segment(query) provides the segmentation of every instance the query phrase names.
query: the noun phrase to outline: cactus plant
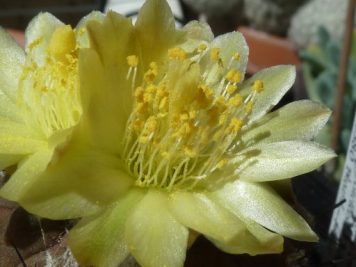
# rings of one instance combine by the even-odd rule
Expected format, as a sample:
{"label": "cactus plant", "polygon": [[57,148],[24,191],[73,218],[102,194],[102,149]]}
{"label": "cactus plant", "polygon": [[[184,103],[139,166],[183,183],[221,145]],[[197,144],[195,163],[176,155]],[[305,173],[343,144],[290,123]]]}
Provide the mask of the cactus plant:
{"label": "cactus plant", "polygon": [[[319,28],[318,35],[318,43],[310,45],[307,49],[301,51],[301,57],[303,61],[303,73],[308,95],[312,100],[324,103],[330,108],[334,107],[338,69],[342,44],[341,40],[334,39],[328,31],[324,28]],[[356,111],[356,31],[353,34],[353,44],[349,61],[343,106],[341,127],[339,136],[340,152],[340,161],[342,162],[347,150],[353,123],[353,118]],[[325,144],[330,142],[331,120],[329,126],[325,127],[321,135],[319,135],[319,141]],[[336,179],[341,174],[339,169]]]}
{"label": "cactus plant", "polygon": [[319,27],[324,27],[335,39],[340,38],[343,32],[345,19],[346,20],[347,0],[312,0],[299,9],[293,17],[291,21],[291,25],[288,34],[290,39],[300,48],[305,48],[309,44],[318,42],[318,34],[317,34]]}

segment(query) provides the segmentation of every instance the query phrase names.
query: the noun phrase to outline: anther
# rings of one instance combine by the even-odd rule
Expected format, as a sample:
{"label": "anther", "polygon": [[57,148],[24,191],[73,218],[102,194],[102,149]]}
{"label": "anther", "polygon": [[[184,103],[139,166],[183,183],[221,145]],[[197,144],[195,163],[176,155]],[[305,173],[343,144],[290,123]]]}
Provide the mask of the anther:
{"label": "anther", "polygon": [[139,60],[137,56],[135,55],[129,55],[131,56],[127,56],[127,63],[129,66],[130,67],[137,67],[139,62]]}
{"label": "anther", "polygon": [[258,93],[262,92],[264,88],[264,85],[262,81],[261,80],[257,80],[253,82],[252,88],[253,90]]}
{"label": "anther", "polygon": [[168,57],[171,59],[179,60],[183,60],[187,58],[187,54],[185,50],[179,47],[175,47],[168,50]]}

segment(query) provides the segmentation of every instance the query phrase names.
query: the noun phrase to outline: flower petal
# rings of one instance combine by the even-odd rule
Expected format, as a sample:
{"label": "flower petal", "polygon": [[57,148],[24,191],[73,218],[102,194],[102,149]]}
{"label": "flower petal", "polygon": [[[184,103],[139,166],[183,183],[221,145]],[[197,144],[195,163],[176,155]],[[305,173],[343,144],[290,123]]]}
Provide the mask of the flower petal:
{"label": "flower petal", "polygon": [[79,68],[80,76],[87,78],[81,80],[81,95],[83,106],[83,125],[90,127],[90,131],[97,146],[116,152],[121,150],[123,134],[124,134],[127,120],[132,110],[132,85],[131,80],[126,79],[128,68],[126,60],[127,56],[135,53],[135,49],[134,31],[130,20],[112,12],[108,14],[101,24],[97,21],[88,22],[88,31],[93,49],[82,49],[79,58]]}
{"label": "flower petal", "polygon": [[264,90],[257,95],[255,104],[249,119],[249,124],[257,120],[263,116],[280,101],[280,100],[291,87],[294,83],[296,74],[295,67],[291,65],[281,65],[264,69],[257,73],[249,79],[244,82],[241,87],[241,95],[248,95],[251,91],[251,86],[255,80],[261,80],[264,86]]}
{"label": "flower petal", "polygon": [[203,22],[197,21],[191,21],[184,26],[182,30],[186,33],[186,36],[187,40],[181,45],[179,46],[189,53],[194,52],[199,45],[203,43],[207,45],[214,39],[214,36],[208,24]]}
{"label": "flower petal", "polygon": [[80,264],[84,266],[95,266],[116,267],[128,256],[129,250],[125,240],[125,226],[126,220],[129,214],[139,201],[140,201],[144,194],[143,190],[130,190],[124,197],[102,212],[94,216],[83,218],[69,233],[69,245],[75,257]]}
{"label": "flower petal", "polygon": [[13,103],[16,103],[16,96],[18,81],[22,71],[22,66],[24,62],[25,58],[25,54],[23,50],[16,42],[4,29],[0,28],[0,96],[3,97],[2,94],[6,95]]}
{"label": "flower petal", "polygon": [[164,266],[177,267],[183,266],[186,250],[188,238],[188,232],[187,228],[180,224],[171,214],[168,208],[168,198],[166,194],[155,190],[150,190],[137,206],[129,217],[126,224],[126,239],[131,252],[141,266],[150,267]]}
{"label": "flower petal", "polygon": [[235,216],[231,214],[221,206],[213,201],[206,195],[201,193],[181,192],[175,192],[170,195],[170,200],[169,205],[172,212],[179,222],[188,227],[196,231],[219,241],[228,241],[245,229],[245,225]]}
{"label": "flower petal", "polygon": [[293,102],[285,106],[274,112],[270,113],[265,116],[255,125],[245,133],[242,136],[242,140],[247,144],[253,144],[253,142],[266,143],[290,140],[310,140],[316,136],[329,119],[331,112],[328,108],[318,103],[307,100],[303,100],[299,101]]}
{"label": "flower petal", "polygon": [[271,181],[281,179],[289,178],[309,172],[317,168],[327,161],[336,156],[335,153],[330,149],[322,146],[316,143],[304,141],[282,141],[282,142],[259,144],[242,151],[241,154],[251,154],[255,153],[257,155],[250,158],[250,161],[246,161],[245,166],[241,166],[241,168],[236,170],[235,174],[239,176],[240,179],[250,181]]}
{"label": "flower petal", "polygon": [[72,140],[74,144],[58,150],[54,156],[51,163],[46,170],[27,191],[25,196],[21,200],[21,204],[29,211],[43,217],[54,219],[66,219],[86,216],[91,215],[97,212],[104,206],[110,204],[126,192],[133,182],[132,178],[122,169],[121,160],[115,155],[98,150],[92,147],[84,145],[74,138]]}
{"label": "flower petal", "polygon": [[246,253],[253,256],[256,255],[277,253],[281,253],[283,250],[283,246],[284,240],[282,236],[274,233],[268,230],[254,222],[250,220],[246,220],[246,225],[248,229],[240,234],[235,238],[227,242],[223,242],[214,240],[211,240],[217,247],[225,252],[233,254],[242,254]]}
{"label": "flower petal", "polygon": [[26,193],[29,188],[33,185],[40,174],[44,171],[48,164],[51,158],[53,152],[52,150],[44,149],[37,152],[27,157],[20,162],[18,167],[16,171],[0,190],[0,196],[7,199],[14,201],[19,201]]}
{"label": "flower petal", "polygon": [[47,143],[43,141],[35,139],[20,135],[13,135],[0,132],[0,154],[29,154],[37,151],[46,147]]}
{"label": "flower petal", "polygon": [[[206,83],[212,86],[213,88],[220,83],[221,75],[225,75],[229,69],[234,69],[238,70],[241,74],[241,80],[243,80],[245,73],[248,59],[249,49],[245,40],[243,36],[240,32],[233,32],[225,34],[219,36],[212,41],[209,48],[219,48],[221,61],[222,59],[223,68],[219,67],[217,63],[213,66],[209,65],[210,57],[210,52],[208,51],[206,55],[203,57],[201,65],[206,67],[202,69],[210,74],[207,77]],[[233,55],[239,52],[239,60],[233,60]]]}
{"label": "flower petal", "polygon": [[81,48],[89,48],[90,46],[90,42],[87,30],[86,29],[87,24],[91,21],[94,21],[103,22],[105,16],[102,12],[96,11],[92,11],[92,12],[82,18],[79,22],[76,27],[76,33],[75,31],[78,47]]}
{"label": "flower petal", "polygon": [[[21,113],[20,113],[18,108],[11,99],[1,92],[1,87],[0,89],[0,108],[1,106],[0,113],[0,117],[6,118],[13,121],[19,122],[23,122],[21,117]],[[12,89],[16,90],[16,88],[14,88]],[[1,74],[0,75],[1,78]]]}
{"label": "flower petal", "polygon": [[64,24],[54,16],[51,14],[46,12],[39,14],[31,20],[25,32],[26,46],[26,53],[31,54],[31,58],[37,63],[42,65],[45,61],[45,58],[47,54],[46,50],[48,46],[52,36],[52,34],[56,29]]}
{"label": "flower petal", "polygon": [[153,61],[161,62],[167,53],[168,49],[181,43],[184,41],[185,33],[175,29],[175,21],[171,10],[167,2],[163,0],[150,0],[145,2],[140,11],[135,26],[137,36],[141,51],[140,54],[144,69],[147,69],[148,64]]}
{"label": "flower petal", "polygon": [[238,216],[240,214],[245,217],[256,222],[270,230],[282,235],[296,240],[307,241],[317,241],[318,238],[301,216],[298,214],[282,199],[269,187],[265,184],[257,183],[252,183],[238,180],[233,183],[227,184],[221,189],[213,193],[220,201],[222,205]]}

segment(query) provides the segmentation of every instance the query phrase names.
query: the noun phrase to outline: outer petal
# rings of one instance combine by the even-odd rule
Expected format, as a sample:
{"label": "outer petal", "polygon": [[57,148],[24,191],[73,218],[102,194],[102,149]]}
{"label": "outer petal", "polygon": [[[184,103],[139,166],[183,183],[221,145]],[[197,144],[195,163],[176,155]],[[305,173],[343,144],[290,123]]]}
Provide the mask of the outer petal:
{"label": "outer petal", "polygon": [[161,62],[166,55],[168,49],[181,43],[185,40],[185,33],[175,29],[175,21],[171,10],[167,2],[163,0],[150,0],[145,2],[140,11],[136,22],[135,27],[141,51],[140,54],[140,58],[143,64],[143,68],[146,69],[149,63],[153,61]]}
{"label": "outer petal", "polygon": [[[12,100],[6,95],[1,92],[1,91],[3,87],[1,85],[0,88],[0,117],[1,117],[14,121],[21,122],[22,120],[21,113],[20,113],[18,108]],[[15,91],[18,89],[15,87],[10,89]],[[0,81],[2,78],[2,74],[0,74]],[[10,82],[14,82],[16,80],[14,80]],[[1,83],[4,85],[5,87],[5,83]],[[0,72],[1,73],[1,69]]]}
{"label": "outer petal", "polygon": [[103,22],[106,15],[101,12],[97,11],[93,11],[87,15],[80,20],[76,27],[76,37],[78,45],[81,48],[89,48],[90,46],[90,42],[87,30],[86,29],[87,24],[91,21],[94,21]]}
{"label": "outer petal", "polygon": [[130,190],[127,195],[120,199],[110,207],[96,215],[91,217],[87,217],[81,220],[69,233],[69,245],[75,257],[82,266],[91,266],[116,267],[128,256],[129,252],[124,236],[126,220],[129,214],[143,196],[144,192],[140,190]]}
{"label": "outer petal", "polygon": [[326,123],[331,113],[329,109],[322,105],[308,100],[302,100],[300,101],[293,102],[276,111],[268,114],[262,118],[259,122],[242,135],[242,139],[248,146],[256,142],[261,143],[261,142],[266,143],[290,140],[310,140],[316,136]]}
{"label": "outer petal", "polygon": [[[215,88],[214,84],[220,83],[221,75],[225,75],[228,70],[233,68],[239,70],[242,75],[241,80],[243,80],[247,64],[249,51],[247,44],[243,36],[240,32],[233,32],[225,34],[219,36],[212,41],[209,48],[220,48],[220,56],[223,64],[223,68],[220,68],[217,63],[213,66],[209,65],[210,59],[210,52],[208,51],[206,55],[202,60],[202,65],[206,68],[202,71],[208,71],[209,75],[208,75],[206,83],[207,83]],[[239,53],[241,59],[237,60],[232,60],[232,58],[235,53]]]}
{"label": "outer petal", "polygon": [[255,102],[254,107],[250,116],[249,123],[251,123],[257,120],[266,114],[270,109],[276,105],[285,94],[289,90],[293,84],[295,80],[296,71],[294,66],[290,65],[279,65],[281,66],[276,66],[265,69],[257,73],[252,77],[244,82],[242,88],[241,95],[245,95],[249,94],[251,90],[251,86],[255,80],[262,80],[264,85],[264,90],[258,94]]}
{"label": "outer petal", "polygon": [[122,144],[122,141],[127,119],[132,110],[132,81],[126,79],[128,68],[126,60],[127,55],[137,54],[136,44],[134,36],[134,30],[130,20],[112,12],[107,14],[106,18],[101,23],[97,21],[91,21],[87,23],[88,31],[93,49],[82,49],[80,55],[79,64],[80,76],[86,78],[81,80],[81,96],[83,104],[83,117],[84,125],[88,126],[95,142],[100,147],[117,152]]}
{"label": "outer petal", "polygon": [[84,145],[73,136],[72,142],[66,147],[61,150],[57,150],[50,165],[47,169],[28,190],[25,195],[20,201],[21,205],[31,212],[43,217],[54,219],[66,219],[91,215],[97,212],[103,207],[111,203],[127,191],[132,182],[131,177],[124,171],[120,168],[121,162],[117,155],[112,154],[97,150],[89,145]]}
{"label": "outer petal", "polygon": [[126,239],[131,252],[140,265],[147,267],[155,267],[160,266],[179,267],[183,266],[186,251],[188,236],[188,230],[175,219],[171,214],[168,207],[168,199],[167,195],[155,190],[150,190],[138,205],[128,219],[126,226]]}
{"label": "outer petal", "polygon": [[170,195],[170,209],[179,222],[192,229],[198,232],[217,240],[224,241],[228,241],[241,232],[245,230],[245,225],[237,217],[233,215],[224,208],[212,200],[206,195],[201,193],[179,192],[175,192]]}
{"label": "outer petal", "polygon": [[241,151],[241,154],[255,153],[257,155],[250,158],[250,161],[246,161],[245,166],[241,166],[241,168],[236,170],[235,174],[237,174],[240,179],[250,181],[271,181],[281,179],[289,178],[309,172],[317,168],[327,161],[336,156],[335,153],[331,150],[316,143],[303,141],[282,141],[284,142],[269,143],[257,145]]}
{"label": "outer petal", "polygon": [[52,36],[52,34],[58,27],[64,24],[50,13],[41,13],[34,18],[33,18],[26,29],[25,35],[26,43],[26,52],[31,54],[31,56],[35,61],[35,62],[40,64],[44,63],[47,48]]}
{"label": "outer petal", "polygon": [[284,241],[282,236],[271,232],[263,227],[254,222],[250,220],[246,220],[246,225],[248,229],[239,235],[235,238],[227,242],[223,242],[214,240],[211,240],[217,247],[225,252],[235,254],[242,254],[246,253],[254,256],[255,255],[267,254],[276,253],[281,253],[283,250],[283,245]]}
{"label": "outer petal", "polygon": [[43,141],[30,138],[19,135],[9,135],[5,133],[0,133],[0,154],[8,154],[12,155],[17,154],[27,154],[46,148],[47,143]]}
{"label": "outer petal", "polygon": [[240,181],[238,180],[233,183],[225,185],[222,189],[215,192],[214,194],[220,201],[222,205],[223,205],[238,216],[240,214],[245,217],[256,222],[270,230],[296,240],[307,241],[316,241],[318,238],[301,216],[298,214],[286,203],[270,188],[266,185]]}
{"label": "outer petal", "polygon": [[7,199],[14,201],[19,201],[20,199],[35,182],[39,175],[44,171],[48,164],[51,158],[53,151],[51,150],[41,150],[27,157],[21,162],[20,162],[17,170],[0,190],[0,196]]}
{"label": "outer petal", "polygon": [[181,45],[179,46],[189,53],[190,52],[194,52],[199,45],[203,43],[209,44],[214,38],[214,36],[208,24],[203,22],[196,21],[192,21],[188,23],[183,27],[183,31],[187,34],[186,35],[187,40]]}
{"label": "outer petal", "polygon": [[[4,29],[0,28],[0,97],[3,98],[3,94],[7,96],[15,104],[18,81],[22,71],[22,66],[24,62],[25,58],[24,50],[19,46],[16,42]],[[6,108],[5,106],[0,108]]]}

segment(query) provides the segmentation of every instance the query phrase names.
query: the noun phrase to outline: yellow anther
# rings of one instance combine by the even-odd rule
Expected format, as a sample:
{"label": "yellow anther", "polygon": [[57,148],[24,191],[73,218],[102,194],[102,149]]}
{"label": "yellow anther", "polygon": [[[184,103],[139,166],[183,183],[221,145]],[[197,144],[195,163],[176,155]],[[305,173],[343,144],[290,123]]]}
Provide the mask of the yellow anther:
{"label": "yellow anther", "polygon": [[151,116],[147,119],[146,126],[145,131],[146,129],[147,133],[151,133],[155,131],[157,127],[158,122],[157,121],[156,117],[155,116]]}
{"label": "yellow anther", "polygon": [[152,102],[154,99],[152,95],[153,94],[151,94],[147,92],[145,92],[143,96],[143,101],[146,103],[152,103]]}
{"label": "yellow anther", "polygon": [[182,113],[179,115],[180,121],[188,121],[189,119],[189,115],[186,113]]}
{"label": "yellow anther", "polygon": [[146,88],[145,92],[146,91],[148,93],[155,93],[157,91],[157,87],[155,85],[151,84],[149,84]]}
{"label": "yellow anther", "polygon": [[198,113],[194,110],[190,110],[192,111],[189,111],[189,118],[192,120],[196,118],[197,114]]}
{"label": "yellow anther", "polygon": [[227,87],[226,91],[227,89],[227,91],[230,95],[234,93],[237,89],[237,86],[233,84],[229,84]]}
{"label": "yellow anther", "polygon": [[133,128],[136,133],[140,132],[142,129],[144,125],[144,122],[142,120],[136,119],[133,123]]}
{"label": "yellow anther", "polygon": [[182,124],[178,132],[178,136],[182,137],[182,138],[186,136],[190,133],[192,129],[190,125],[188,125],[190,124],[186,122]]}
{"label": "yellow anther", "polygon": [[218,48],[212,48],[210,51],[210,57],[212,60],[216,60],[217,61],[221,60],[220,57],[220,49]]}
{"label": "yellow anther", "polygon": [[126,57],[127,61],[127,64],[131,67],[137,67],[139,62],[139,60],[137,56],[135,55],[130,55]]}
{"label": "yellow anther", "polygon": [[226,104],[226,100],[225,97],[220,95],[221,96],[216,97],[215,101],[216,101],[217,104],[221,105],[225,105]]}
{"label": "yellow anther", "polygon": [[207,45],[204,43],[200,44],[198,47],[198,51],[199,53],[203,52],[207,49]]}
{"label": "yellow anther", "polygon": [[252,88],[253,90],[258,93],[263,91],[264,87],[264,85],[262,81],[261,80],[257,80],[253,82]]}
{"label": "yellow anther", "polygon": [[206,85],[202,84],[201,86],[200,84],[200,88],[204,93],[207,99],[210,99],[213,95],[214,94],[213,90]]}
{"label": "yellow anther", "polygon": [[157,75],[152,69],[149,69],[144,75],[144,80],[148,83],[152,83],[155,79]]}
{"label": "yellow anther", "polygon": [[31,50],[35,47],[39,45],[43,40],[43,37],[41,37],[36,39],[28,45],[28,49]]}
{"label": "yellow anther", "polygon": [[219,125],[224,125],[227,120],[227,115],[225,114],[221,114],[219,118]]}
{"label": "yellow anther", "polygon": [[151,62],[149,65],[149,67],[157,76],[158,72],[158,64],[156,62]]}
{"label": "yellow anther", "polygon": [[144,89],[141,87],[137,87],[135,90],[134,94],[135,98],[139,100],[142,99],[144,93]]}
{"label": "yellow anther", "polygon": [[227,74],[225,76],[226,80],[227,80],[232,83],[237,83],[241,81],[241,74],[238,70],[232,69],[230,70],[229,70]]}
{"label": "yellow anther", "polygon": [[239,61],[240,59],[240,55],[237,51],[235,54],[234,52],[233,58],[234,60]]}
{"label": "yellow anther", "polygon": [[253,101],[249,101],[246,105],[245,107],[245,111],[248,115],[249,114],[251,113],[253,109],[253,104],[254,106]]}
{"label": "yellow anther", "polygon": [[230,123],[226,130],[226,133],[229,134],[234,134],[238,133],[241,129],[243,124],[243,121],[242,120],[237,118],[233,118]]}
{"label": "yellow anther", "polygon": [[228,104],[230,106],[237,107],[241,105],[243,101],[243,99],[241,95],[237,95],[229,99]]}
{"label": "yellow anther", "polygon": [[168,105],[168,97],[163,97],[159,104],[159,110],[162,111],[167,111]]}
{"label": "yellow anther", "polygon": [[68,63],[67,60],[66,55],[71,53],[74,51],[76,47],[76,43],[75,34],[72,28],[68,25],[64,25],[57,28],[53,33],[49,42],[48,47],[48,54],[52,56],[57,60],[63,63]]}
{"label": "yellow anther", "polygon": [[217,168],[221,169],[222,168],[226,165],[227,161],[226,159],[221,159],[217,164]]}
{"label": "yellow anther", "polygon": [[145,113],[146,109],[146,105],[145,104],[141,102],[142,103],[137,103],[136,108],[135,106],[135,111],[138,113],[142,114]]}
{"label": "yellow anther", "polygon": [[171,59],[179,60],[183,60],[187,58],[187,54],[185,50],[179,47],[175,47],[173,48],[168,50],[168,57]]}

